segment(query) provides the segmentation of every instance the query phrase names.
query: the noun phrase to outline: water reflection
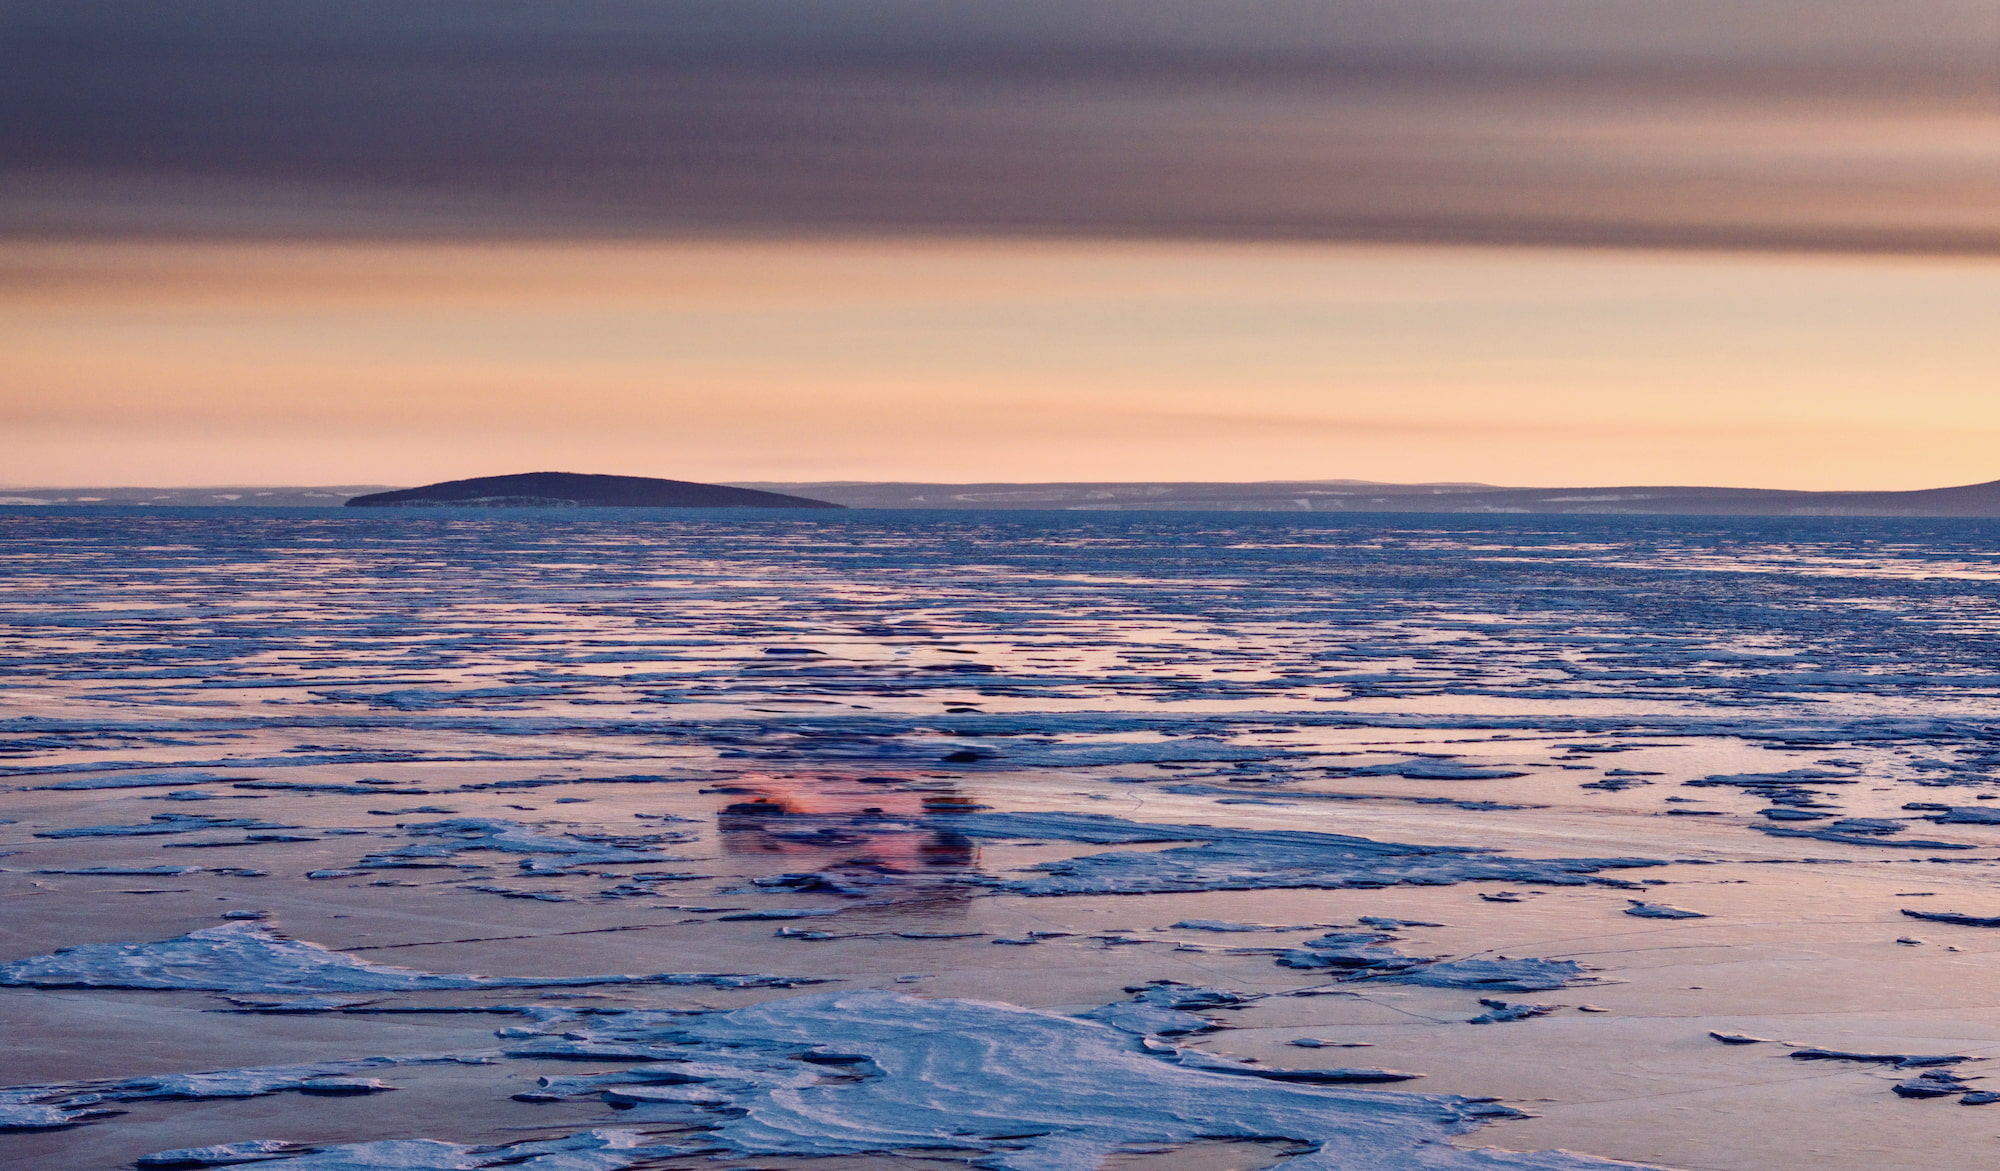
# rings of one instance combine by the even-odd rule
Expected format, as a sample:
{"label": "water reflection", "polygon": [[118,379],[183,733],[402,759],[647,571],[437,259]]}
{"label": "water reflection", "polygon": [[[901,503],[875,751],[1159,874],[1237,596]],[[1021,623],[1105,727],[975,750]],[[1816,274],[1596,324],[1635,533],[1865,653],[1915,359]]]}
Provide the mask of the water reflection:
{"label": "water reflection", "polygon": [[968,837],[936,826],[930,818],[980,807],[954,784],[919,777],[851,776],[758,776],[729,787],[733,799],[716,813],[722,848],[727,855],[783,858],[789,873],[755,880],[764,885],[779,884],[802,890],[893,899],[898,908],[929,909],[965,903],[975,891],[963,881],[978,869],[979,849]]}

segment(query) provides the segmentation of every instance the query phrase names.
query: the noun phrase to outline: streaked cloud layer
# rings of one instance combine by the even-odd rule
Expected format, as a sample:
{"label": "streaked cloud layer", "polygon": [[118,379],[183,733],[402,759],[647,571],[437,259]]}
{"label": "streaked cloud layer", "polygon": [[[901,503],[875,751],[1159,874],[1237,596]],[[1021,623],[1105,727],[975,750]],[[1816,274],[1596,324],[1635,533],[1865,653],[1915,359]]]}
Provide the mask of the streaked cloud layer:
{"label": "streaked cloud layer", "polygon": [[1572,244],[1981,253],[2000,252],[2000,14],[1990,0],[1317,0],[1017,0],[621,0],[321,3],[316,0],[24,0],[0,13],[7,61],[0,83],[0,232],[240,235],[980,234]]}
{"label": "streaked cloud layer", "polygon": [[18,0],[0,7],[0,470],[13,483],[411,482],[543,467],[718,479],[1236,479],[1342,477],[1545,484],[1644,481],[1811,488],[1906,488],[2000,476],[2000,5],[1986,0],[570,0]]}

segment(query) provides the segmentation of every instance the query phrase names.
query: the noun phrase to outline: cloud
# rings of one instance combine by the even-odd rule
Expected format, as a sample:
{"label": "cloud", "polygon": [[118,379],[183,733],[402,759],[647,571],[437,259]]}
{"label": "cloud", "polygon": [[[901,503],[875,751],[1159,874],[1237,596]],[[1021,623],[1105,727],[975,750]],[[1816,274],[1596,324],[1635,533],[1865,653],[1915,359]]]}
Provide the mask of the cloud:
{"label": "cloud", "polygon": [[2000,15],[1984,0],[1649,3],[1632,0],[1420,0],[1340,2],[849,0],[372,2],[28,0],[0,17],[11,61],[0,73],[0,233],[39,234],[522,236],[944,234],[1582,244],[1859,251],[2000,252]]}

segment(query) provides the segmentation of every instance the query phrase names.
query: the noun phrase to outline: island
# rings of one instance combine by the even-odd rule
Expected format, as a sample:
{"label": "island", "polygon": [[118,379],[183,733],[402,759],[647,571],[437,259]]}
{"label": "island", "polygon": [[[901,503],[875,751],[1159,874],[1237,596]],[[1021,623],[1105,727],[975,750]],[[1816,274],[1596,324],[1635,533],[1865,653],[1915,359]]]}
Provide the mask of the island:
{"label": "island", "polygon": [[647,477],[551,472],[528,473],[470,478],[356,496],[346,500],[345,507],[455,507],[570,508],[576,507],[837,509],[846,506],[822,500],[755,489]]}

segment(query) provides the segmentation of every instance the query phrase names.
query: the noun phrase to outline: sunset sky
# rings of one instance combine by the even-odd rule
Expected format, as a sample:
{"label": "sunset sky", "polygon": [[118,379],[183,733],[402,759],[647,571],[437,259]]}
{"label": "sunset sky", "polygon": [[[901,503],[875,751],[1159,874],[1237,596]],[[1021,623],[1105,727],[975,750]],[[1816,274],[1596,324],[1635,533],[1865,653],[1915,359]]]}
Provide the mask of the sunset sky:
{"label": "sunset sky", "polygon": [[2000,478],[2000,8],[1989,1],[1401,0],[1378,2],[803,0],[344,3],[28,1],[0,13],[0,484],[404,483],[546,468],[711,480],[1364,479],[1901,489]]}

